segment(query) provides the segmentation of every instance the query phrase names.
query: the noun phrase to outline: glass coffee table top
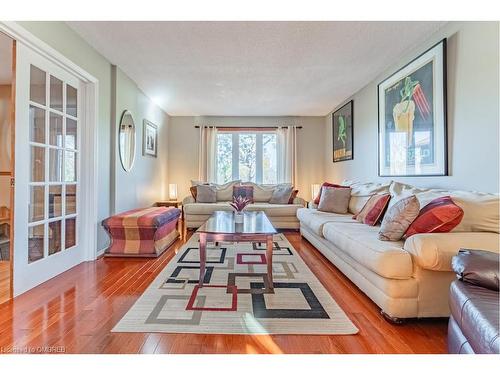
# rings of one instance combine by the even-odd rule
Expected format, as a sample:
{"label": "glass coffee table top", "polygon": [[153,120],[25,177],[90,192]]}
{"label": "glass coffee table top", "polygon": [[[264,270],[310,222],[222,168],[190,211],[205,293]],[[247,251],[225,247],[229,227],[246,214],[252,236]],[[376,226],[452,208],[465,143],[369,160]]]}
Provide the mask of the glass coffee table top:
{"label": "glass coffee table top", "polygon": [[263,211],[244,211],[243,223],[235,223],[235,213],[231,211],[215,211],[205,223],[198,228],[197,232],[204,233],[235,234],[276,234],[277,232],[266,215]]}

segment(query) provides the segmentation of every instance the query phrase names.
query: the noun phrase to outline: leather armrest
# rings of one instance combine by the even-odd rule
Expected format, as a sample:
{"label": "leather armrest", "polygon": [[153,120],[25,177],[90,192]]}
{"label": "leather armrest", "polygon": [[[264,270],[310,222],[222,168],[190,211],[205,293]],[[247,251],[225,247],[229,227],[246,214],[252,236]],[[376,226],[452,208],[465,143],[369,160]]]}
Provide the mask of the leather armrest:
{"label": "leather armrest", "polygon": [[499,268],[500,264],[499,259],[499,254],[487,251],[481,250],[460,249],[458,254],[452,258],[452,267],[462,281],[492,290],[499,291]]}

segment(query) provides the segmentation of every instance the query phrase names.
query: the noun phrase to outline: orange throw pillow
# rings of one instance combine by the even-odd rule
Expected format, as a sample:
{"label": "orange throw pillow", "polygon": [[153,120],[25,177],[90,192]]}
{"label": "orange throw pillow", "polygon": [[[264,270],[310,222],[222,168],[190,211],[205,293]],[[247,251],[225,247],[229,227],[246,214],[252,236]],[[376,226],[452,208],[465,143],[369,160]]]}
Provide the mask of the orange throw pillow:
{"label": "orange throw pillow", "polygon": [[409,227],[405,233],[404,238],[407,238],[415,234],[422,233],[444,233],[449,232],[460,223],[464,215],[463,209],[454,203],[450,196],[445,196],[433,200],[420,210],[419,214],[417,217]]}
{"label": "orange throw pillow", "polygon": [[367,225],[374,226],[381,220],[391,198],[390,194],[384,194],[380,195],[375,195],[371,196],[362,209],[358,214],[353,216],[353,220],[354,219]]}

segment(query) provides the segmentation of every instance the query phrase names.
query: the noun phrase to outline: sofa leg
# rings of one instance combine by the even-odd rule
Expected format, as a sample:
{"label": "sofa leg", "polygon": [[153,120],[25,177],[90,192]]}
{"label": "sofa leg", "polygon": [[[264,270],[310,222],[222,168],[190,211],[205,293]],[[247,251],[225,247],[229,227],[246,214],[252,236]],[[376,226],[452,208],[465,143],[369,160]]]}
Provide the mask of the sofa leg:
{"label": "sofa leg", "polygon": [[385,320],[392,324],[396,325],[400,325],[405,323],[406,321],[406,319],[395,317],[393,317],[381,310],[381,314]]}

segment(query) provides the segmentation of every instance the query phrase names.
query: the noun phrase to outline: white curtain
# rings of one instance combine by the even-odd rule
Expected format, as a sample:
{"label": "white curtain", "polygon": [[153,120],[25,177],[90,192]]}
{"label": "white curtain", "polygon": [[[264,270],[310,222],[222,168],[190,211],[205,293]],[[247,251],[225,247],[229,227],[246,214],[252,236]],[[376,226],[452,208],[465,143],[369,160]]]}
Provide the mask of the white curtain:
{"label": "white curtain", "polygon": [[217,127],[207,127],[200,124],[199,163],[199,172],[198,179],[201,181],[216,182],[216,168],[217,146]]}
{"label": "white curtain", "polygon": [[277,130],[277,134],[278,172],[277,170],[278,178],[278,183],[290,183],[295,187],[297,183],[297,126],[288,126],[286,127],[279,127]]}

